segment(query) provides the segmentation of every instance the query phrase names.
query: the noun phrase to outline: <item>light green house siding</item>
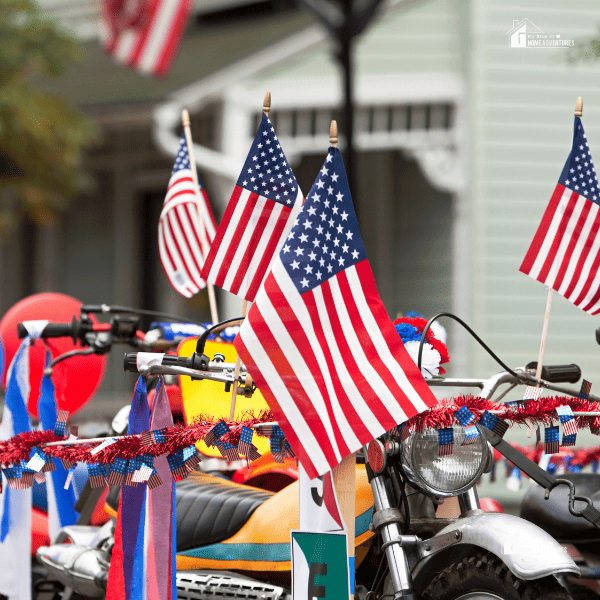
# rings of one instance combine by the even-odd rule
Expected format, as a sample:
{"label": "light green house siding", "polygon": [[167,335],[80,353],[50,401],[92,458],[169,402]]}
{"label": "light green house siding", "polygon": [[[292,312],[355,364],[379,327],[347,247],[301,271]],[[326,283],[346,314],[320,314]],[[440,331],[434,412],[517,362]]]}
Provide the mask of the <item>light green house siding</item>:
{"label": "light green house siding", "polygon": [[[574,66],[565,61],[565,50],[523,48],[510,48],[507,34],[514,20],[528,19],[548,34],[559,34],[562,39],[582,40],[595,32],[600,19],[597,2],[590,0],[567,4],[553,0],[531,0],[519,6],[485,0],[472,1],[471,36],[473,40],[469,86],[471,131],[472,263],[471,280],[473,325],[487,343],[511,366],[537,359],[547,294],[545,286],[520,273],[518,269],[550,198],[571,146],[574,108],[577,95],[584,98],[584,123],[593,155],[600,156],[600,64],[587,63]],[[595,342],[594,331],[600,324],[600,319],[588,316],[563,298],[554,293],[545,363],[577,363],[582,367],[585,377],[599,385],[600,348]],[[482,350],[473,351],[472,374],[491,372],[495,366]]]}

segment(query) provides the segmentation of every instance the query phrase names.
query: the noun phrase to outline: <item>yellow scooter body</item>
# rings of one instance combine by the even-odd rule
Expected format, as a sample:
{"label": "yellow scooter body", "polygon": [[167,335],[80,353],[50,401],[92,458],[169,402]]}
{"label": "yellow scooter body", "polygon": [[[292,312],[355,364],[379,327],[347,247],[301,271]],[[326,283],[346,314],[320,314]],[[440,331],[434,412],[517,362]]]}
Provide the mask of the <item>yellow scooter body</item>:
{"label": "yellow scooter body", "polygon": [[[196,569],[287,572],[291,571],[290,546],[290,530],[297,530],[299,526],[299,485],[296,481],[267,500],[257,508],[243,527],[231,537],[221,542],[185,551],[177,555],[177,570]],[[372,520],[373,500],[364,465],[356,465],[356,508],[355,531],[356,565],[358,566],[366,554],[368,547],[367,543],[374,535],[368,528]]]}

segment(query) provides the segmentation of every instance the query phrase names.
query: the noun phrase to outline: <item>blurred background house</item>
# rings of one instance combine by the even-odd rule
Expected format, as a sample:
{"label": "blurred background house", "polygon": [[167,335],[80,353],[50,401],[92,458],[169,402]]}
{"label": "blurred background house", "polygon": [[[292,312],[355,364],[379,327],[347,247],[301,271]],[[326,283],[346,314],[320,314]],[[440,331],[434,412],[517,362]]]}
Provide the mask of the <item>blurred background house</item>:
{"label": "blurred background house", "polygon": [[[556,183],[571,146],[573,110],[577,96],[584,96],[584,122],[593,154],[600,155],[600,63],[569,64],[565,49],[511,47],[511,33],[525,19],[543,32],[576,41],[594,34],[600,17],[594,0],[583,0],[568,6],[557,0],[527,0],[519,6],[487,0],[383,0],[375,20],[356,45],[355,131],[358,154],[356,202],[363,236],[381,295],[391,318],[412,309],[428,317],[449,310],[466,320],[506,363],[515,366],[537,359],[546,298],[546,288],[517,271]],[[96,186],[93,191],[71,203],[67,211],[51,226],[25,220],[1,246],[0,315],[23,296],[42,291],[60,291],[90,303],[115,303],[159,310],[208,320],[206,293],[187,301],[171,289],[158,259],[157,225],[179,138],[181,108],[190,109],[199,172],[218,218],[222,215],[255,132],[265,91],[273,92],[271,120],[303,191],[307,195],[328,147],[328,122],[339,115],[342,98],[341,74],[332,54],[337,50],[324,29],[293,0],[198,0],[170,75],[157,81],[115,65],[98,45],[98,5],[91,0],[40,0],[41,4],[82,41],[87,59],[48,87],[70,99],[97,123],[101,136],[85,157]],[[578,362],[587,378],[600,388],[600,352],[593,335],[598,322],[555,294],[546,353],[546,363]],[[457,327],[449,324],[451,375],[489,376],[500,368]],[[115,352],[99,396],[122,401],[132,388]],[[238,316],[242,300],[219,292],[220,317]]]}

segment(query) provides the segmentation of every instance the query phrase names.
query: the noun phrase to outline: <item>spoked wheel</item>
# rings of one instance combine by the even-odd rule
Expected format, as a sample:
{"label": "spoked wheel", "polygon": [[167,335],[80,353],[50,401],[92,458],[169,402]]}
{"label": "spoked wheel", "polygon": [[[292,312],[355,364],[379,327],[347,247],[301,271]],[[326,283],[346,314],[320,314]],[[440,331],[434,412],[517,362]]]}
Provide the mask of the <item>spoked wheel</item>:
{"label": "spoked wheel", "polygon": [[424,591],[421,596],[423,600],[570,600],[568,593],[552,576],[532,581],[525,581],[515,577],[502,561],[492,554],[481,551],[464,558],[459,562],[449,565],[436,576]]}

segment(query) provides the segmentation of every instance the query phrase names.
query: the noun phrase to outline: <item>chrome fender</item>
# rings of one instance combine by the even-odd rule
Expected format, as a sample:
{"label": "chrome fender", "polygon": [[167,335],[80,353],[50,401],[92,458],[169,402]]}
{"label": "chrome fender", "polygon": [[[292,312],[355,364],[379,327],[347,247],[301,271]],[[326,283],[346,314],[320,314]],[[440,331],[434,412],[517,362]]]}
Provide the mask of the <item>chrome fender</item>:
{"label": "chrome fender", "polygon": [[[463,554],[459,550],[465,550],[465,545],[481,548],[497,556],[510,570],[517,577],[524,580],[532,580],[560,573],[571,573],[579,575],[580,571],[564,548],[547,533],[537,526],[516,516],[500,513],[473,512],[440,531],[437,535],[424,542],[426,548],[430,541],[432,550],[417,563],[412,572],[415,582],[428,572],[440,569],[440,558],[447,564]],[[445,544],[436,550],[435,538],[457,531],[461,532],[458,542]],[[455,536],[446,536],[450,539]]]}

